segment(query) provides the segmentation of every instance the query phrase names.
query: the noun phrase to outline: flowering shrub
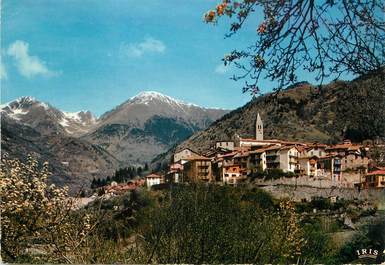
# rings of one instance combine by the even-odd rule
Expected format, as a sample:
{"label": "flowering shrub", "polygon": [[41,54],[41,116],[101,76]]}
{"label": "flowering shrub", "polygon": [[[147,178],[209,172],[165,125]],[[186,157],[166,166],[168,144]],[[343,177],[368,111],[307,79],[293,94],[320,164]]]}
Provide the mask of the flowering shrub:
{"label": "flowering shrub", "polygon": [[74,200],[67,195],[68,188],[61,188],[46,182],[49,175],[48,163],[44,163],[40,168],[38,162],[29,156],[26,164],[14,159],[9,159],[5,156],[1,161],[0,181],[1,201],[1,255],[6,262],[35,261],[35,259],[52,262],[70,262],[79,261],[76,255],[91,230],[91,216],[87,214],[77,214],[73,213],[74,205]]}
{"label": "flowering shrub", "polygon": [[293,259],[302,255],[301,251],[302,247],[306,244],[304,237],[303,232],[300,228],[300,216],[296,213],[294,203],[290,201],[282,201],[279,206],[280,211],[278,216],[276,217],[278,220],[282,219],[283,221],[279,224],[283,224],[282,230],[281,231],[280,236],[282,236],[280,245],[282,253],[284,257]]}

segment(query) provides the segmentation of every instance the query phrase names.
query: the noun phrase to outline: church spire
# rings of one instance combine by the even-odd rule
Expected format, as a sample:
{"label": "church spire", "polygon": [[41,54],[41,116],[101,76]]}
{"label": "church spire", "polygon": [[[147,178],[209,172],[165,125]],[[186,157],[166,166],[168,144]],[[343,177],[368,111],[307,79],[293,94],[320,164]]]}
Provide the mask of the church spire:
{"label": "church spire", "polygon": [[255,136],[256,140],[263,140],[263,123],[259,113],[257,114],[256,125],[256,132]]}

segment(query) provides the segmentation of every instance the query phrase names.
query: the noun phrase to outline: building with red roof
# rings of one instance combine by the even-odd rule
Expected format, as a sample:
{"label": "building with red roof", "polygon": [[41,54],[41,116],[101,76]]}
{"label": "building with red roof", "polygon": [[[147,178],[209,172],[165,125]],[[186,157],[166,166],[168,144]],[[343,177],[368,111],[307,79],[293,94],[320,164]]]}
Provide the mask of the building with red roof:
{"label": "building with red roof", "polygon": [[366,188],[374,188],[385,189],[385,170],[376,170],[366,174],[364,184],[363,182],[363,187]]}

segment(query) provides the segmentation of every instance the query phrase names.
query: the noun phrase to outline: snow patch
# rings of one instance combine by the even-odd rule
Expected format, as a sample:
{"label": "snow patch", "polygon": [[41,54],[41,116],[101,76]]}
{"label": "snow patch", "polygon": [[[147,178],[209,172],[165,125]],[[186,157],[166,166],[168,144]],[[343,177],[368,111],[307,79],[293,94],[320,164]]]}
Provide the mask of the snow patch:
{"label": "snow patch", "polygon": [[25,96],[17,98],[15,101],[8,103],[11,104],[14,102],[15,102],[21,105],[24,104],[32,104],[38,102],[34,97],[30,96]]}
{"label": "snow patch", "polygon": [[79,116],[80,112],[80,111],[78,112],[63,112],[63,113],[67,119],[73,120],[81,123],[82,121],[81,117]]}
{"label": "snow patch", "polygon": [[10,117],[16,120],[20,120],[22,119],[18,116],[22,115],[26,115],[28,112],[29,111],[25,111],[21,109],[16,108],[18,109],[11,109],[12,112],[8,114]]}
{"label": "snow patch", "polygon": [[64,127],[68,127],[69,125],[68,121],[65,117],[63,118],[59,121],[59,124]]}
{"label": "snow patch", "polygon": [[[85,111],[79,111],[77,112],[63,112],[64,115],[66,119],[68,119],[74,121],[83,125],[87,125],[88,123],[88,121],[83,119],[81,115],[86,115],[87,112]],[[91,124],[96,122],[96,118],[91,114],[91,119],[89,120]]]}
{"label": "snow patch", "polygon": [[39,102],[39,105],[43,107],[45,110],[49,110],[50,108],[51,107],[47,104],[43,102]]}
{"label": "snow patch", "polygon": [[192,107],[197,107],[201,108],[200,106],[190,103],[185,102],[171,97],[155,91],[144,91],[131,98],[130,101],[135,101],[135,102],[147,105],[152,101],[154,100],[158,100],[162,101],[171,105],[175,105],[181,107],[187,107],[185,106]]}

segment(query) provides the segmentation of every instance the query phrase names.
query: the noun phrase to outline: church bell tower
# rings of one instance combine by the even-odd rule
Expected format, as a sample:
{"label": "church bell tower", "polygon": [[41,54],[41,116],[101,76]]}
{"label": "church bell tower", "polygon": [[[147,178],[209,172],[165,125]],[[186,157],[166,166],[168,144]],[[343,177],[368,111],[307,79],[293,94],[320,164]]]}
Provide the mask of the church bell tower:
{"label": "church bell tower", "polygon": [[256,122],[256,130],[255,139],[258,140],[263,140],[263,123],[261,118],[258,112]]}

